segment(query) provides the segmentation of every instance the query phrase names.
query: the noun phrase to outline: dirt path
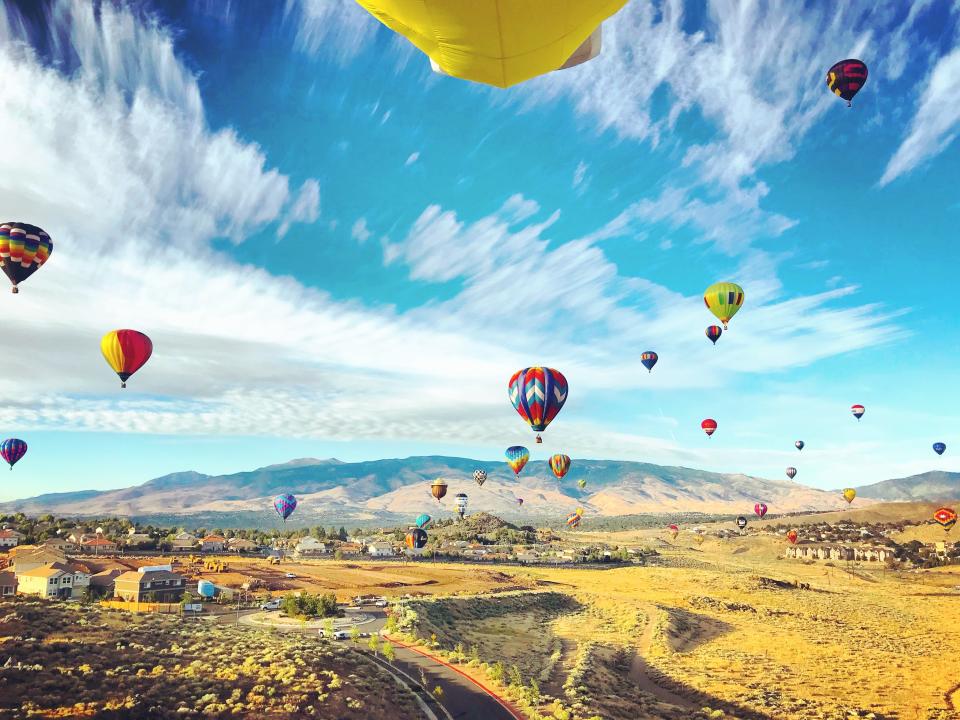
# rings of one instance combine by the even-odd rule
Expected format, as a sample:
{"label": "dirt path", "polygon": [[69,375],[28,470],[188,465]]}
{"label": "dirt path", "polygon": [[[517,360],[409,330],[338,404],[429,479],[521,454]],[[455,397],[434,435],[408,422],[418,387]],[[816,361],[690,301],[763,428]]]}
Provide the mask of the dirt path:
{"label": "dirt path", "polygon": [[575,641],[564,638],[560,638],[561,646],[561,657],[553,668],[550,676],[548,680],[544,685],[542,689],[544,693],[558,698],[563,696],[563,685],[566,679],[566,675],[568,671],[573,665],[577,651],[578,645]]}
{"label": "dirt path", "polygon": [[648,655],[653,642],[653,638],[656,627],[658,609],[651,605],[641,606],[648,618],[644,631],[640,638],[639,646],[630,668],[630,678],[638,688],[652,695],[662,702],[686,708],[694,709],[699,707],[697,703],[689,699],[676,694],[669,690],[657,684],[651,677],[648,670],[648,666],[644,658]]}

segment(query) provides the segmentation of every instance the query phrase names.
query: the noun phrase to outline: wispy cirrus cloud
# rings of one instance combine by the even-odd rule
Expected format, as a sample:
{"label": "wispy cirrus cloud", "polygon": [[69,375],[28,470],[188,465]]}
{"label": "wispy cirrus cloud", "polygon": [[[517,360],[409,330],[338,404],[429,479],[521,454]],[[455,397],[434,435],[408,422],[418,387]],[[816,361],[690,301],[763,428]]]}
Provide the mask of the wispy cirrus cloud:
{"label": "wispy cirrus cloud", "polygon": [[879,183],[883,186],[908,173],[944,150],[955,140],[960,128],[960,52],[959,47],[938,60],[926,81],[917,109],[905,138],[889,161]]}

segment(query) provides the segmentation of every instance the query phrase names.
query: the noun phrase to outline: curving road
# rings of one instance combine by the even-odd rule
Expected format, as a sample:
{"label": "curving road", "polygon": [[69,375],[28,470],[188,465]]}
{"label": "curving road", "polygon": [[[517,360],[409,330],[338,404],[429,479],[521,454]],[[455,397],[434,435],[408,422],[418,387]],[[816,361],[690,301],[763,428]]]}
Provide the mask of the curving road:
{"label": "curving road", "polygon": [[[522,716],[506,707],[493,695],[443,661],[425,655],[391,640],[395,648],[395,660],[392,668],[406,684],[416,691],[421,683],[421,675],[426,681],[426,692],[417,693],[423,701],[424,716],[431,720],[516,720],[522,720]],[[209,617],[209,621],[227,624],[237,623],[260,628],[269,627],[280,632],[305,632],[316,636],[317,628],[305,628],[301,625],[281,626],[254,625],[244,619],[261,611],[247,610],[239,612],[239,617],[233,613]],[[347,609],[348,617],[352,612],[364,616],[362,624],[356,624],[363,633],[378,634],[385,625],[387,616],[383,609],[371,607],[359,609]],[[438,704],[429,694],[438,684],[443,690],[443,701]],[[353,647],[366,653],[371,654],[363,640]],[[389,664],[379,655],[377,663],[391,670]]]}

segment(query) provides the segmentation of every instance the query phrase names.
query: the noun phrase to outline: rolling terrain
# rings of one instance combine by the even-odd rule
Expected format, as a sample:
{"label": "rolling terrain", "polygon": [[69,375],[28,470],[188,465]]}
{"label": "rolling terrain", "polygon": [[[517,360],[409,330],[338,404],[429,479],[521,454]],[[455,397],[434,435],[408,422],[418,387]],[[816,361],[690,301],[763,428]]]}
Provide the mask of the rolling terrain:
{"label": "rolling terrain", "polygon": [[[581,505],[590,516],[615,516],[663,512],[740,513],[760,498],[782,513],[838,509],[846,504],[836,494],[785,481],[626,461],[577,460],[564,480],[558,482],[542,459],[531,461],[518,481],[503,463],[452,457],[430,456],[348,463],[335,460],[301,459],[248,472],[214,476],[191,472],[172,473],[133,487],[114,490],[51,494],[1,504],[0,511],[88,516],[109,514],[134,517],[227,514],[248,525],[272,521],[267,509],[274,494],[293,491],[301,502],[293,521],[303,523],[376,520],[388,521],[416,514],[436,504],[428,494],[429,483],[437,477],[445,478],[450,486],[446,500],[437,509],[440,515],[453,511],[452,497],[458,492],[469,493],[471,510],[483,510],[516,519],[564,515]],[[480,488],[471,477],[476,467],[488,471],[488,481]],[[577,485],[582,478],[588,483],[583,490]],[[521,496],[526,501],[521,509],[516,502]]]}

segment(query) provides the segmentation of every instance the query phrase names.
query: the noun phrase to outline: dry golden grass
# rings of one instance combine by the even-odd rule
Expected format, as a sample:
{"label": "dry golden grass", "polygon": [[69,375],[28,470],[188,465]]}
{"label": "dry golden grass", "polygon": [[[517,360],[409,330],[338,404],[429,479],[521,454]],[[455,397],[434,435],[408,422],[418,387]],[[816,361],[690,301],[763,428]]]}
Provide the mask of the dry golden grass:
{"label": "dry golden grass", "polygon": [[[678,544],[661,549],[663,566],[631,566],[604,570],[536,567],[512,571],[522,583],[547,582],[551,590],[571,594],[583,607],[535,622],[520,612],[514,625],[509,614],[472,623],[461,612],[462,622],[442,627],[438,637],[446,648],[459,641],[480,644],[484,661],[522,662],[525,677],[541,675],[541,688],[605,718],[694,717],[704,705],[725,710],[725,717],[812,720],[845,720],[855,716],[909,720],[958,719],[953,703],[960,707],[960,654],[953,649],[960,626],[960,567],[892,574],[878,565],[846,568],[782,559],[785,543],[768,537],[750,536],[723,541],[713,538],[698,548]],[[810,589],[764,585],[760,577],[809,584]],[[493,629],[512,640],[498,647]],[[564,693],[574,675],[574,693]],[[537,649],[535,653],[517,652],[524,646]],[[557,647],[562,657],[550,658]]]}

